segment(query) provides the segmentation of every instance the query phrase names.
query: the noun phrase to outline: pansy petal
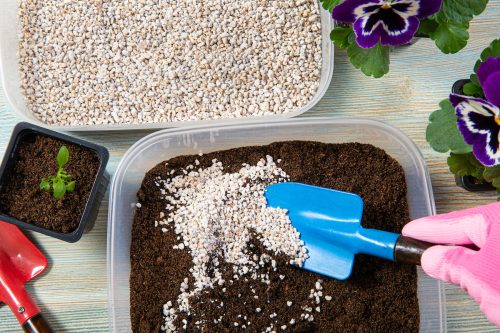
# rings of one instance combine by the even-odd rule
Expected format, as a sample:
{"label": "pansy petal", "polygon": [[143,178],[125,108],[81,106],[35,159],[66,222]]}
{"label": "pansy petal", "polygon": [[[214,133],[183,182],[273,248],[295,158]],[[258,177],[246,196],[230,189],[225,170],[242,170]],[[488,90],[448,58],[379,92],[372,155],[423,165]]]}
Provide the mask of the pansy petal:
{"label": "pansy petal", "polygon": [[500,164],[500,127],[496,127],[494,131],[492,131],[491,136],[488,141],[488,145],[489,145],[487,148],[488,156],[494,156],[494,160],[495,159],[493,163],[489,164],[489,166],[493,166],[499,164]]}
{"label": "pansy petal", "polygon": [[469,131],[467,121],[461,117],[457,117],[457,126],[462,134],[465,141],[473,147],[473,152],[476,157],[483,165],[487,166],[491,166],[496,164],[496,159],[492,158],[488,153],[487,147],[488,143],[488,135],[484,134],[476,133]]}
{"label": "pansy petal", "polygon": [[[485,166],[490,167],[492,167],[500,163],[500,158],[495,158],[491,157],[491,153],[489,153],[487,148],[488,142],[488,136],[486,135],[482,135],[479,140],[474,144],[473,145],[473,153],[476,158],[479,162]],[[498,136],[497,134],[497,138],[498,140]]]}
{"label": "pansy petal", "polygon": [[350,23],[350,24],[354,23],[359,15],[356,15],[356,9],[359,13],[360,8],[364,8],[368,6],[375,5],[379,5],[383,0],[373,0],[369,1],[365,0],[346,0],[335,7],[332,12],[332,18],[340,22],[346,23]]}
{"label": "pansy petal", "polygon": [[[469,114],[462,113],[457,116],[457,125],[463,137],[465,142],[471,145],[475,145],[479,141],[484,142],[483,146],[487,145],[483,139],[485,137],[484,132],[488,131],[487,129],[483,130],[477,130],[477,124],[470,119]],[[478,118],[482,116],[478,115],[477,114],[474,120],[477,121],[477,117]]]}
{"label": "pansy petal", "polygon": [[419,3],[419,7],[418,18],[420,19],[424,19],[438,12],[439,12],[440,9],[442,5],[442,0],[420,0]]}
{"label": "pansy petal", "polygon": [[486,99],[490,102],[498,107],[500,107],[500,71],[497,72],[492,74],[487,78],[487,79],[482,85],[482,86]]}
{"label": "pansy petal", "polygon": [[500,116],[500,109],[496,106],[489,102],[483,99],[479,98],[462,95],[456,94],[450,94],[449,99],[456,110],[460,104],[467,104],[472,105],[476,113],[480,113],[486,116]]}
{"label": "pansy petal", "polygon": [[406,44],[410,42],[418,29],[420,22],[416,17],[409,17],[405,20],[407,21],[407,25],[405,29],[399,31],[394,29],[390,30],[391,26],[382,25],[385,31],[386,29],[386,33],[382,35],[381,42],[384,45],[390,45],[394,46]]}
{"label": "pansy petal", "polygon": [[392,10],[396,11],[397,12],[402,16],[407,17],[412,16],[416,16],[418,15],[420,6],[419,1],[411,0],[402,0],[394,2],[391,5]]}
{"label": "pansy petal", "polygon": [[486,61],[482,62],[478,68],[477,73],[479,81],[482,85],[490,75],[496,72],[500,72],[500,57],[489,57]]}
{"label": "pansy petal", "polygon": [[500,109],[488,102],[478,98],[474,98],[460,95],[452,94],[450,100],[456,110],[457,120],[457,125],[464,138],[465,142],[472,145],[474,154],[479,161],[486,166],[492,166],[500,163],[500,143],[499,139],[500,127],[495,118],[500,114]]}
{"label": "pansy petal", "polygon": [[360,18],[354,23],[353,27],[356,35],[356,41],[359,46],[363,48],[371,48],[375,46],[379,41],[384,32],[380,23],[372,31],[368,33],[364,31],[364,22],[362,22],[368,18]]}
{"label": "pansy petal", "polygon": [[483,89],[486,99],[495,105],[500,107],[500,57],[489,57],[485,62],[481,63],[477,71],[478,78]]}

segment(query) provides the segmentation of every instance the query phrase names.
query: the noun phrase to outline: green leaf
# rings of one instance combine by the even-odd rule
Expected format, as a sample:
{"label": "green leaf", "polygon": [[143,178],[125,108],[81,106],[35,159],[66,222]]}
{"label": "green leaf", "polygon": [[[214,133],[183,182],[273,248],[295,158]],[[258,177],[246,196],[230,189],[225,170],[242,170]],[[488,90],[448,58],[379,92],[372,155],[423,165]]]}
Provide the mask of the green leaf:
{"label": "green leaf", "polygon": [[59,168],[62,168],[68,163],[69,159],[69,151],[66,146],[63,145],[60,149],[57,156],[57,161]]}
{"label": "green leaf", "polygon": [[483,176],[486,181],[491,183],[494,179],[499,178],[500,180],[500,165],[496,165],[498,166],[491,167],[487,167],[484,169]]}
{"label": "green leaf", "polygon": [[500,55],[500,39],[497,39],[492,41],[488,47],[483,50],[480,56],[480,59],[476,61],[474,68],[474,72],[475,73],[470,76],[471,81],[479,86],[480,86],[480,83],[477,76],[477,71],[481,64],[485,61],[490,57],[499,57]]}
{"label": "green leaf", "polygon": [[466,95],[478,97],[482,97],[483,95],[483,91],[480,85],[476,85],[478,84],[471,82],[467,82],[463,87],[463,93]]}
{"label": "green leaf", "polygon": [[73,192],[75,188],[75,181],[73,181],[69,182],[66,186],[66,190],[70,192]]}
{"label": "green leaf", "polygon": [[478,80],[477,74],[471,74],[470,78],[471,82],[475,83],[476,85],[480,85],[479,78]]}
{"label": "green leaf", "polygon": [[389,70],[390,59],[389,55],[391,47],[383,46],[379,43],[373,47],[368,49],[362,48],[354,42],[349,45],[347,52],[350,60],[354,67],[360,69],[365,75],[377,78],[381,77],[386,74]]}
{"label": "green leaf", "polygon": [[329,11],[331,11],[333,8],[334,7],[342,1],[343,0],[321,0],[321,1],[323,8]]}
{"label": "green leaf", "polygon": [[447,160],[451,172],[459,176],[473,176],[479,180],[483,180],[483,172],[485,168],[475,157],[472,153],[464,154],[457,154],[451,153]]}
{"label": "green leaf", "polygon": [[416,35],[423,35],[428,36],[437,29],[438,24],[434,18],[430,18],[420,21],[420,25]]}
{"label": "green leaf", "polygon": [[50,182],[44,178],[43,178],[40,184],[40,189],[46,191],[50,191]]}
{"label": "green leaf", "polygon": [[[475,73],[476,73],[479,67],[482,62],[481,60],[477,60],[474,66],[474,73]],[[477,75],[476,78],[477,80]],[[474,75],[476,75],[474,74],[472,74]]]}
{"label": "green leaf", "polygon": [[351,26],[343,27],[337,26],[332,30],[330,34],[330,38],[334,43],[337,47],[344,49],[350,46],[350,35],[355,33],[354,32]]}
{"label": "green leaf", "polygon": [[469,22],[474,18],[472,17],[481,14],[485,10],[488,0],[443,0],[442,7],[437,16],[440,20],[444,20],[449,21],[460,23],[461,22]]}
{"label": "green leaf", "polygon": [[468,28],[469,24],[473,17],[482,13],[486,7],[488,0],[443,0],[442,6],[440,10],[431,20],[435,20],[437,24],[434,30],[431,26],[423,27],[432,30],[428,32],[429,36],[433,39],[440,50],[446,54],[458,52],[465,47],[469,38]]}
{"label": "green leaf", "polygon": [[71,177],[67,172],[62,169],[61,168],[58,176],[58,178],[64,179],[63,180],[67,181],[71,179]]}
{"label": "green leaf", "polygon": [[53,186],[54,191],[53,193],[53,197],[58,200],[63,198],[66,192],[66,187],[63,180],[61,179],[57,179]]}
{"label": "green leaf", "polygon": [[[481,59],[482,61],[486,61],[489,57],[496,57],[500,56],[500,39],[495,39],[497,40],[492,41],[488,47],[481,53]],[[477,71],[477,67],[478,69],[480,63],[478,63],[476,68],[475,66],[475,71]]]}
{"label": "green leaf", "polygon": [[435,31],[429,33],[429,35],[435,42],[438,48],[445,54],[456,53],[465,47],[469,38],[468,27],[469,29],[469,22],[461,22],[457,23],[448,21],[444,21],[438,20],[438,25]]}
{"label": "green leaf", "polygon": [[489,182],[496,188],[497,188],[498,193],[500,193],[500,165],[497,165],[497,166],[485,168],[483,175],[484,179]]}
{"label": "green leaf", "polygon": [[391,47],[383,46],[379,43],[375,46],[368,49],[362,48],[355,42],[355,34],[351,26],[338,26],[331,32],[330,37],[337,47],[347,49],[347,53],[350,60],[354,67],[360,69],[366,75],[378,78],[388,73],[390,60],[389,55]]}
{"label": "green leaf", "polygon": [[456,121],[457,121],[454,108],[448,99],[441,101],[440,109],[434,112],[430,116],[426,132],[426,139],[435,151],[443,153],[450,151],[456,154],[465,154],[472,151],[472,147],[465,142],[456,125]]}
{"label": "green leaf", "polygon": [[476,73],[481,64],[485,61],[490,57],[500,57],[500,38],[491,42],[489,46],[483,50],[480,56],[480,59],[475,62],[474,69],[474,74],[471,74],[470,78],[471,82],[464,85],[464,94],[468,95],[482,98],[484,97],[484,93]]}

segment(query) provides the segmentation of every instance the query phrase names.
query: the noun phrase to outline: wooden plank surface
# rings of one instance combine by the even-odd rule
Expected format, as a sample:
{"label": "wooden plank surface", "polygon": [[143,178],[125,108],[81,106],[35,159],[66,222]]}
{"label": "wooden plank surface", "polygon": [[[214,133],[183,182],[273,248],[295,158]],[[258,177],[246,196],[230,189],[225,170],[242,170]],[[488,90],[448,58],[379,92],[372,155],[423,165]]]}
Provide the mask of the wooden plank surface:
{"label": "wooden plank surface", "polygon": [[[392,54],[391,73],[382,79],[369,79],[351,67],[343,50],[335,52],[335,68],[332,82],[325,96],[318,105],[303,116],[353,116],[370,118],[384,121],[403,130],[420,147],[430,168],[438,212],[442,213],[494,201],[496,196],[492,194],[472,194],[458,188],[446,165],[446,156],[432,151],[426,142],[424,135],[428,117],[441,99],[446,98],[455,80],[468,77],[479,54],[493,39],[500,37],[500,0],[491,0],[486,12],[471,23],[471,40],[466,49],[455,55],[442,55],[432,44],[430,40],[420,40],[413,46],[400,48]],[[30,233],[30,235],[48,256],[50,267],[48,272],[28,285],[29,292],[37,299],[42,310],[57,332],[104,332],[108,330],[106,264],[106,233],[108,200],[104,199],[95,228],[78,243],[70,244],[41,235]],[[446,285],[447,328],[449,332],[500,332],[486,320],[475,303],[466,293],[454,286]],[[112,174],[125,151],[136,141],[150,132],[134,132],[128,133],[95,133],[78,135],[96,143],[106,145],[112,155],[107,170]],[[2,89],[0,89],[0,156],[4,153],[12,128],[19,120],[8,106]],[[7,306],[0,306],[0,332],[20,332],[19,327]]]}

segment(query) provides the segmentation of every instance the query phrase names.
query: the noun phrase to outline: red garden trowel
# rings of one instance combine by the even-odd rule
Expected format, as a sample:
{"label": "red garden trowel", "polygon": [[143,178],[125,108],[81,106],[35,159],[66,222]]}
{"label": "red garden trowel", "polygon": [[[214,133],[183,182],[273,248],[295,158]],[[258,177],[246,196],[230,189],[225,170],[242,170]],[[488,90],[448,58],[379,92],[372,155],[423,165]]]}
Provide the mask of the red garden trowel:
{"label": "red garden trowel", "polygon": [[33,301],[24,288],[24,284],[44,271],[48,264],[46,258],[35,246],[16,226],[0,221],[0,302],[6,303],[10,308],[23,328],[25,332],[34,333],[51,333],[52,331],[40,312],[39,308]]}

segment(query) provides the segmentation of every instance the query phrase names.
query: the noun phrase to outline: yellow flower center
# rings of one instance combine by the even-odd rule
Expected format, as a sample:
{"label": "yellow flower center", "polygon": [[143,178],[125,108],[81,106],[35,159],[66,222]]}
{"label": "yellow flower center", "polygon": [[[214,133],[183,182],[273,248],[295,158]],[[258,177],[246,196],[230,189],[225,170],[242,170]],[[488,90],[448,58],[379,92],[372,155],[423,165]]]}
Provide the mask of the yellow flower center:
{"label": "yellow flower center", "polygon": [[382,4],[381,8],[384,9],[390,9],[391,7],[390,3],[385,2],[385,3]]}
{"label": "yellow flower center", "polygon": [[500,117],[496,117],[494,118],[496,123],[496,124],[500,126]]}

